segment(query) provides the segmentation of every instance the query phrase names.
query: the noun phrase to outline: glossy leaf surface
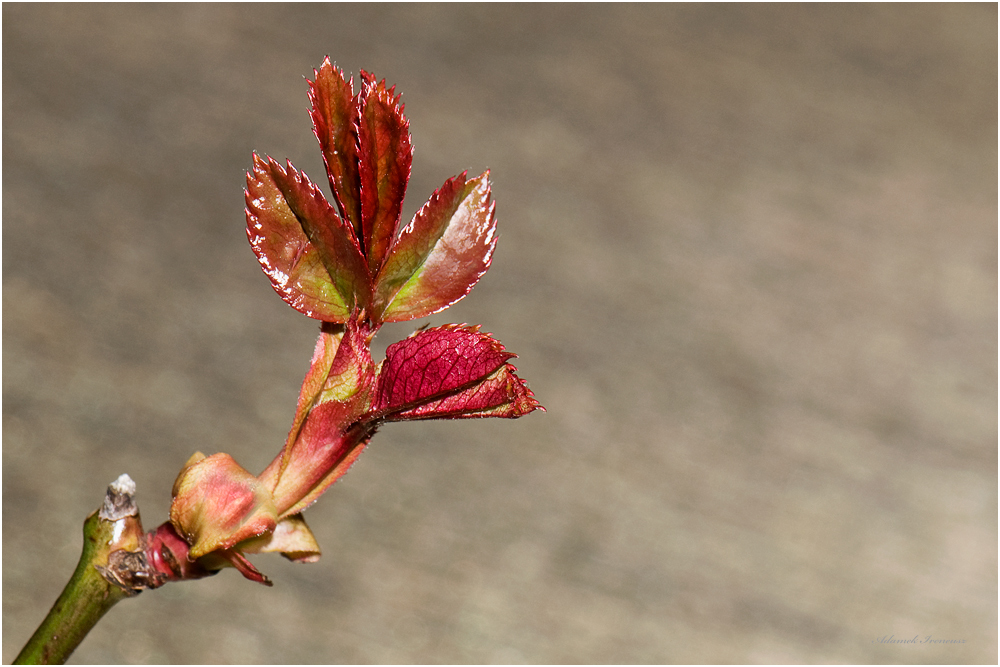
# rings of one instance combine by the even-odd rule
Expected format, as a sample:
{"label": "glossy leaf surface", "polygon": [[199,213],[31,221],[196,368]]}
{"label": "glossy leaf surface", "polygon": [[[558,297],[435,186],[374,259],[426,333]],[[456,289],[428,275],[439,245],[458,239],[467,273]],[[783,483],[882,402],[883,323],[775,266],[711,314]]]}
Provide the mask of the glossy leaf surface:
{"label": "glossy leaf surface", "polygon": [[487,417],[516,418],[527,414],[537,409],[544,410],[535,399],[533,394],[522,379],[516,375],[516,370],[511,364],[505,364],[495,372],[465,390],[417,406],[394,414],[387,421],[434,419],[482,418]]}
{"label": "glossy leaf surface", "polygon": [[272,160],[265,161],[255,154],[253,171],[247,175],[246,203],[247,233],[252,247],[274,288],[285,301],[304,314],[323,321],[342,322],[347,320],[359,296],[365,302],[370,289],[364,260],[349,228],[311,182],[289,165],[287,172]]}
{"label": "glossy leaf surface", "polygon": [[364,249],[372,275],[377,274],[398,228],[405,192],[410,175],[412,152],[408,122],[404,115],[398,96],[394,96],[394,87],[386,89],[384,80],[376,84],[372,81],[366,81],[364,94],[359,104],[358,166],[361,191],[361,208]]}
{"label": "glossy leaf surface", "polygon": [[331,187],[343,218],[349,221],[358,238],[362,236],[361,217],[360,184],[358,173],[357,148],[358,109],[354,96],[352,80],[345,80],[343,73],[326,57],[319,70],[314,70],[314,81],[309,82],[310,115],[313,121],[314,131],[322,151]]}
{"label": "glossy leaf surface", "polygon": [[308,178],[304,173],[296,171],[289,161],[286,170],[269,158],[267,165],[270,169],[271,176],[284,196],[289,207],[295,215],[310,242],[318,251],[322,261],[340,294],[352,309],[367,307],[371,284],[366,262],[352,229],[331,206],[322,193]]}
{"label": "glossy leaf surface", "polygon": [[495,204],[491,202],[489,171],[467,181],[465,173],[448,180],[423,206],[395,240],[376,282],[372,308],[377,318],[387,322],[405,321],[422,317],[438,312],[466,296],[488,269],[496,243]]}
{"label": "glossy leaf surface", "polygon": [[[488,335],[480,332],[478,327],[448,325],[421,331],[388,347],[376,387],[372,411],[390,420],[396,415],[412,411],[423,405],[459,394],[478,385],[501,369],[514,355],[506,351],[500,343]],[[487,395],[497,397],[494,391],[499,385],[479,395],[474,392],[464,395],[469,404],[449,403],[445,406],[449,413],[486,410],[497,406],[485,400]]]}

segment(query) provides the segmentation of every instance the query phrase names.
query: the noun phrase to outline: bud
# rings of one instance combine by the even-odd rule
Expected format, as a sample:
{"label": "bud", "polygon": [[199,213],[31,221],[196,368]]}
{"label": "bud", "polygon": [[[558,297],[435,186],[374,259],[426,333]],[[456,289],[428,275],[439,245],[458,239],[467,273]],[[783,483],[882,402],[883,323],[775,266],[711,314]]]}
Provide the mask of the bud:
{"label": "bud", "polygon": [[277,513],[269,490],[229,455],[222,453],[206,457],[199,452],[192,456],[174,483],[170,519],[172,524],[191,546],[189,557],[195,559],[214,551],[228,549],[243,541],[269,533],[275,529],[277,522]]}

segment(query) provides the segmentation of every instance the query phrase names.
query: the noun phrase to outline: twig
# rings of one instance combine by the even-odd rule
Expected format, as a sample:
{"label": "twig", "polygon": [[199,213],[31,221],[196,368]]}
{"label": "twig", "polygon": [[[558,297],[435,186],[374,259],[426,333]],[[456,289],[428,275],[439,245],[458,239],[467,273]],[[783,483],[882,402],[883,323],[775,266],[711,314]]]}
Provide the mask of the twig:
{"label": "twig", "polygon": [[74,573],[49,613],[15,660],[13,664],[62,664],[106,612],[120,600],[137,595],[141,590],[158,586],[162,576],[151,570],[144,552],[145,541],[138,510],[133,499],[136,484],[124,473],[108,487],[103,506],[87,518],[83,526],[84,542],[80,560]]}

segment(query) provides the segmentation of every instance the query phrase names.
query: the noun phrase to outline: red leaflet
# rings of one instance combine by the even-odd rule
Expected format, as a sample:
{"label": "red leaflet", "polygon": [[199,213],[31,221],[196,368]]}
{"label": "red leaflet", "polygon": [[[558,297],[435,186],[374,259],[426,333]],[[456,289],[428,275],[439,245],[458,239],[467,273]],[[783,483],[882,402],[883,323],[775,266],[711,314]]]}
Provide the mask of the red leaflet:
{"label": "red leaflet", "polygon": [[382,321],[393,322],[420,318],[442,310],[466,296],[488,269],[496,243],[496,224],[487,171],[477,178],[466,180],[466,173],[448,180],[418,212],[394,242],[382,270],[378,276],[372,306],[373,311]]}
{"label": "red leaflet", "polygon": [[366,263],[352,229],[337,213],[316,186],[312,184],[306,175],[295,170],[291,163],[287,161],[287,172],[269,157],[267,165],[274,180],[310,242],[317,250],[322,261],[339,292],[352,309],[366,307],[369,300],[370,284]]}
{"label": "red leaflet", "polygon": [[389,347],[379,376],[372,408],[373,413],[386,420],[491,416],[520,416],[538,407],[531,393],[506,362],[515,355],[506,351],[500,343],[488,335],[479,332],[479,327],[446,325],[442,327],[417,332],[410,337]]}
{"label": "red leaflet", "polygon": [[515,373],[516,369],[511,364],[506,364],[492,374],[467,389],[389,416],[386,421],[434,419],[482,418],[487,417],[516,418],[527,414],[537,409],[544,410],[534,398],[533,393]]}
{"label": "red leaflet", "polygon": [[343,218],[350,222],[358,238],[362,238],[360,192],[357,159],[357,136],[358,110],[354,98],[352,80],[346,82],[340,70],[332,65],[328,56],[322,64],[320,70],[314,70],[315,82],[309,82],[310,115],[313,121],[314,132],[319,142],[333,192]]}
{"label": "red leaflet", "polygon": [[308,316],[326,321],[344,322],[356,305],[367,304],[370,289],[366,266],[352,232],[313,184],[289,164],[287,172],[272,160],[265,161],[255,154],[253,171],[247,175],[246,208],[248,239],[276,291],[292,306]]}
{"label": "red leaflet", "polygon": [[386,89],[384,80],[376,84],[368,80],[367,73],[361,72],[366,79],[365,89],[359,105],[358,165],[360,180],[361,209],[365,251],[373,279],[379,270],[397,230],[406,188],[410,174],[412,155],[408,121],[403,114],[403,108],[394,92],[395,88]]}

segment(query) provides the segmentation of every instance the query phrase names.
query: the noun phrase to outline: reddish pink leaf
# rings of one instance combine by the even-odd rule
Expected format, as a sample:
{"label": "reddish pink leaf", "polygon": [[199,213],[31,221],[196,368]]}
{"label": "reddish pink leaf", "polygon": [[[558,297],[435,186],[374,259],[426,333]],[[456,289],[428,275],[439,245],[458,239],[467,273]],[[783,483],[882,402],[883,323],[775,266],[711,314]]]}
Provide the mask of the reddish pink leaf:
{"label": "reddish pink leaf", "polygon": [[289,164],[288,173],[272,160],[265,161],[254,153],[254,169],[247,176],[246,202],[247,234],[256,255],[276,291],[294,308],[313,318],[335,322],[345,322],[357,301],[367,302],[370,289],[364,260],[348,227],[312,183]]}
{"label": "reddish pink leaf", "polygon": [[353,80],[346,80],[340,70],[327,57],[318,71],[314,70],[315,81],[309,82],[310,114],[313,122],[314,132],[320,144],[333,192],[343,218],[349,221],[360,239],[362,233],[361,220],[360,187],[357,159],[357,135],[358,111],[353,91]]}
{"label": "reddish pink leaf", "polygon": [[327,378],[316,400],[317,404],[333,402],[349,405],[359,414],[367,408],[367,402],[375,383],[375,368],[371,358],[370,346],[374,333],[369,323],[365,320],[352,318],[347,324],[345,332],[336,353]]}
{"label": "reddish pink leaf", "polygon": [[366,263],[352,229],[337,213],[316,186],[312,184],[306,175],[295,170],[291,163],[287,161],[287,172],[269,157],[268,164],[272,178],[278,186],[309,240],[316,248],[324,265],[340,293],[351,307],[366,307],[370,299],[370,280]]}
{"label": "reddish pink leaf", "polygon": [[377,424],[372,423],[350,428],[343,428],[347,412],[342,405],[330,402],[315,407],[313,421],[307,421],[300,437],[302,445],[293,463],[281,478],[275,492],[275,502],[280,519],[301,512],[314,502],[334,483],[347,472],[377,429]]}
{"label": "reddish pink leaf", "polygon": [[309,369],[303,381],[297,403],[295,416],[281,454],[276,461],[280,463],[279,471],[284,469],[287,465],[292,446],[298,438],[306,418],[317,402],[326,384],[345,330],[343,325],[324,323],[316,343]]}
{"label": "reddish pink leaf", "polygon": [[382,415],[398,413],[470,388],[497,371],[514,355],[506,351],[500,343],[489,336],[479,332],[479,328],[462,325],[446,325],[441,327],[419,331],[407,338],[388,347],[376,387],[373,412]]}
{"label": "reddish pink leaf", "polygon": [[448,419],[494,417],[513,418],[523,416],[537,409],[544,410],[535,399],[533,393],[515,373],[516,369],[511,364],[505,364],[491,375],[465,390],[390,416],[387,421],[430,419]]}
{"label": "reddish pink leaf", "polygon": [[[370,331],[367,325],[351,318],[346,326],[324,382],[317,393],[314,389],[312,368],[306,378],[311,388],[303,387],[303,395],[313,395],[312,404],[294,439],[260,476],[261,482],[271,489],[280,519],[299,512],[312,502],[349,467],[349,462],[358,454],[353,451],[363,446],[374,431],[374,425],[351,429],[351,425],[368,410],[375,379],[375,369],[370,356]],[[321,370],[327,363],[329,344],[324,341],[322,350],[317,346],[314,362]]]}
{"label": "reddish pink leaf", "polygon": [[384,80],[376,84],[369,74],[362,72],[366,87],[359,99],[359,138],[358,149],[361,208],[364,250],[372,276],[377,274],[398,228],[404,195],[410,174],[412,154],[408,122],[393,88],[386,89]]}
{"label": "reddish pink leaf", "polygon": [[312,318],[345,321],[349,313],[346,301],[333,284],[316,248],[311,244],[263,162],[254,154],[254,171],[247,174],[246,203],[247,233],[251,245],[265,273],[280,296],[295,309]]}
{"label": "reddish pink leaf", "polygon": [[419,211],[394,242],[377,280],[372,304],[373,320],[395,322],[419,318],[439,311],[465,297],[488,269],[496,243],[495,204],[491,202],[489,171],[467,181],[465,173],[448,180]]}

